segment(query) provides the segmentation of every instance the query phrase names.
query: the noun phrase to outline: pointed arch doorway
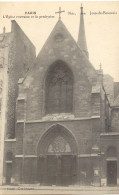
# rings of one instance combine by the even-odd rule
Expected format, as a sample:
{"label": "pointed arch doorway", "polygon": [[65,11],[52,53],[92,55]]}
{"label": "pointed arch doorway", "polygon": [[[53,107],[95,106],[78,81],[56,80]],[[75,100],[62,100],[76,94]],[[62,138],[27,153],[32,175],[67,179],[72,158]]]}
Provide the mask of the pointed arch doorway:
{"label": "pointed arch doorway", "polygon": [[49,129],[42,138],[38,146],[38,165],[37,169],[38,177],[38,182],[42,185],[47,185],[66,186],[75,184],[77,180],[77,151],[76,142],[74,138],[70,132],[62,126],[58,125],[56,125]]}

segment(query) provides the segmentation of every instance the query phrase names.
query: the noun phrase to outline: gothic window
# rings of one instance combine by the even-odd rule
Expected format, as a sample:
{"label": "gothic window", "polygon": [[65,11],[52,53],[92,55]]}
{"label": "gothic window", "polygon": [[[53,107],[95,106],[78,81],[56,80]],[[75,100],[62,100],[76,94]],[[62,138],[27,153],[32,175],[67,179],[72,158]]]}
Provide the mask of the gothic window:
{"label": "gothic window", "polygon": [[73,77],[72,73],[65,63],[61,61],[58,61],[52,65],[47,75],[46,82],[46,114],[53,113],[71,113],[73,108]]}

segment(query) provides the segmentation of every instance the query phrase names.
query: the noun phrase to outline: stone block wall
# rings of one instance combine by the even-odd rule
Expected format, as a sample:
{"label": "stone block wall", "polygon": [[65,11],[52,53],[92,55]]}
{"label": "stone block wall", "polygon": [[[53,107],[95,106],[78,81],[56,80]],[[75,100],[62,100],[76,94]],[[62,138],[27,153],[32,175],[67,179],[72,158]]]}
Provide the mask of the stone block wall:
{"label": "stone block wall", "polygon": [[[30,122],[30,121],[25,123],[25,124],[23,122],[18,122],[16,128],[16,154],[19,155],[23,154],[23,150],[24,151],[24,155],[36,155],[37,157],[37,153],[38,145],[42,136],[43,136],[51,126],[58,124],[64,127],[70,131],[74,137],[75,138],[78,151],[78,154],[91,154],[92,152],[92,146],[97,145],[99,146],[100,134],[100,127],[99,122],[100,124],[100,119],[90,119],[84,120],[78,119],[76,120],[68,120],[56,121],[52,121]],[[25,125],[25,129],[24,130],[24,125]],[[24,141],[24,145],[23,143]]]}
{"label": "stone block wall", "polygon": [[113,104],[114,98],[114,79],[109,75],[105,75],[104,73],[103,78],[103,83],[106,93],[107,95],[108,93],[108,98],[110,102],[110,104]]}
{"label": "stone block wall", "polygon": [[21,29],[19,25],[15,22],[17,21],[12,21],[12,26],[11,33],[12,39],[10,44],[9,61],[9,68],[8,87],[8,105],[7,124],[7,137],[10,138],[14,138],[15,134],[15,122],[16,118],[15,114],[16,104],[16,100],[18,93],[18,86],[17,81],[18,83],[19,78],[24,77],[29,68],[33,63],[35,59],[35,48],[34,46]]}
{"label": "stone block wall", "polygon": [[113,107],[111,111],[111,128],[113,132],[118,132],[119,134],[119,108],[117,107]]}

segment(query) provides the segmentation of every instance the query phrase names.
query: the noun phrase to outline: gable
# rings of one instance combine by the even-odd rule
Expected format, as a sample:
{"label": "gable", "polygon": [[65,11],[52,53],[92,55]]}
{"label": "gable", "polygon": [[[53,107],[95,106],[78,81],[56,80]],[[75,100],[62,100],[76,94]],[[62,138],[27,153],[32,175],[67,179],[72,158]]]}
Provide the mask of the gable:
{"label": "gable", "polygon": [[[44,69],[44,72],[47,72],[50,65],[52,65],[55,61],[60,60],[61,60],[68,64],[72,70],[73,72],[77,72],[79,74],[78,77],[83,74],[86,78],[86,75],[88,79],[91,83],[94,76],[95,77],[96,76],[96,72],[94,68],[89,61],[89,60],[85,55],[83,51],[79,47],[69,32],[66,28],[62,21],[58,21],[50,35],[43,47],[38,55],[36,59],[35,66],[33,69],[36,69],[36,72],[41,71],[42,73],[41,69]],[[41,74],[44,76],[46,75]]]}
{"label": "gable", "polygon": [[[35,62],[25,79],[24,79],[21,91],[26,91],[27,99],[27,111],[29,114],[27,115],[29,119],[36,119],[51,111],[46,112],[48,105],[48,110],[50,107],[49,99],[46,98],[48,92],[48,97],[53,95],[46,90],[46,86],[47,76],[51,67],[55,64],[60,67],[62,63],[66,65],[63,69],[64,72],[66,66],[67,68],[66,70],[70,70],[71,74],[73,77],[73,85],[70,84],[66,85],[62,83],[61,87],[62,95],[64,99],[63,103],[69,105],[69,99],[72,99],[70,103],[71,107],[70,112],[74,112],[74,115],[83,116],[90,116],[90,112],[91,94],[92,89],[93,81],[97,79],[97,74],[95,70],[83,52],[76,43],[62,22],[58,21],[52,32],[49,37],[38,56],[37,57]],[[58,97],[60,84],[55,85],[57,86],[49,86],[55,94],[50,100],[54,102],[53,105],[58,106],[53,112],[59,111],[59,105],[61,105],[61,98],[57,98],[56,101],[52,98]],[[74,89],[70,91],[71,98],[68,99],[64,90],[70,88]],[[68,105],[65,110],[62,106],[61,108],[62,112],[69,112],[67,109]],[[54,76],[49,78],[55,78],[55,74]],[[58,62],[62,62],[59,65]],[[73,98],[71,97],[73,93]],[[57,88],[57,90],[53,89]]]}

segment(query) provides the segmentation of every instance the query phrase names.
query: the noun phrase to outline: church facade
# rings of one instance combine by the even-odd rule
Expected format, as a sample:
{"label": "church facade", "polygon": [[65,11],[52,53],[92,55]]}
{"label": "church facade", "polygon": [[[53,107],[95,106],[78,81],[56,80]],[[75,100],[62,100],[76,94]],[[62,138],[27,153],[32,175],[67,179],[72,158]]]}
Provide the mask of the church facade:
{"label": "church facade", "polygon": [[119,185],[119,154],[118,150],[119,146],[119,82],[114,83],[112,78],[108,75],[103,75],[102,69],[96,70],[90,62],[86,41],[83,13],[81,8],[79,34],[77,44],[61,20],[59,19],[46,42],[37,57],[35,57],[35,47],[20,28],[16,21],[12,21],[12,30],[9,35],[4,32],[4,41],[8,41],[8,35],[10,48],[8,55],[8,60],[9,68],[6,73],[8,78],[6,96],[8,97],[6,101],[7,113],[4,113],[5,122],[1,131],[4,138],[1,142],[2,144],[4,140],[3,157],[3,173],[1,174],[2,184],[37,184],[45,186],[50,186],[54,185],[59,186],[84,185],[98,186],[111,185]]}

